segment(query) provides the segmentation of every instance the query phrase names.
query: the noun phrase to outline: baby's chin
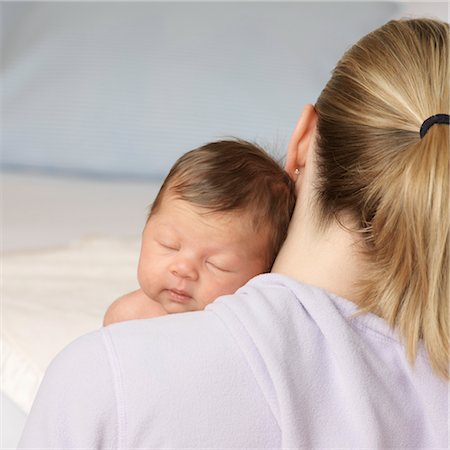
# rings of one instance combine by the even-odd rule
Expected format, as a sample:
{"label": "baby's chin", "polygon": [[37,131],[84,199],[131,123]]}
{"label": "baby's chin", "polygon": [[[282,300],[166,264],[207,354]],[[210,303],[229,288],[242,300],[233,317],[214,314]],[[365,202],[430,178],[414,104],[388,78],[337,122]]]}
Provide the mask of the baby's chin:
{"label": "baby's chin", "polygon": [[182,304],[174,302],[167,302],[163,304],[163,308],[170,314],[199,311],[203,309],[198,307],[197,308],[195,304]]}

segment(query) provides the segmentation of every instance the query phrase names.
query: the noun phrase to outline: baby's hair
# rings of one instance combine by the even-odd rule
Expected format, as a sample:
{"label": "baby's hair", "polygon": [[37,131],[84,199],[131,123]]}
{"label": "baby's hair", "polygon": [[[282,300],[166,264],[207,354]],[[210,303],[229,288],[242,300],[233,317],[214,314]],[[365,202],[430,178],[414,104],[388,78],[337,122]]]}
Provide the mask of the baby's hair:
{"label": "baby's hair", "polygon": [[264,231],[268,237],[267,271],[269,270],[285,238],[295,202],[294,184],[280,164],[258,145],[239,139],[229,139],[206,144],[183,155],[177,160],[164,181],[151,209],[149,217],[156,212],[167,194],[205,209],[205,213],[241,213],[250,218],[254,232]]}
{"label": "baby's hair", "polygon": [[323,226],[343,214],[352,217],[364,239],[368,266],[361,288],[362,311],[372,311],[398,330],[406,345],[407,354],[412,362],[416,358],[419,342],[423,342],[435,371],[445,378],[449,378],[449,304],[450,300],[449,233],[450,228],[449,197],[449,126],[437,124],[431,127],[422,139],[419,133],[422,123],[430,116],[449,113],[449,24],[424,18],[390,22],[364,37],[341,58],[315,106],[318,116],[318,161],[320,182],[317,188],[320,221]]}

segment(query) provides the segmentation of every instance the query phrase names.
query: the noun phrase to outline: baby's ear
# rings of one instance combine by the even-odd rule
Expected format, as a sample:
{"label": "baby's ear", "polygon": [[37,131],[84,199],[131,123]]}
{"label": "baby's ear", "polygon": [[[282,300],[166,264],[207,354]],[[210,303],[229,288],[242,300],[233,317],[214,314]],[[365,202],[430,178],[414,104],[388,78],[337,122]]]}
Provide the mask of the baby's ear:
{"label": "baby's ear", "polygon": [[299,172],[305,166],[310,148],[314,145],[315,132],[317,123],[317,114],[313,105],[309,104],[305,106],[296,126],[289,142],[286,160],[285,169],[292,180],[296,181]]}

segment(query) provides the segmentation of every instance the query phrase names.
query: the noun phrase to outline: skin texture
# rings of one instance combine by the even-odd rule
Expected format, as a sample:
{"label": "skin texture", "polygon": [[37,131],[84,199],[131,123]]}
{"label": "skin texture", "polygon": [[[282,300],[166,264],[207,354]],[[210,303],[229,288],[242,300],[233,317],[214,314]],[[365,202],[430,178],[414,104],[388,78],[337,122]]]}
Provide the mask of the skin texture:
{"label": "skin texture", "polygon": [[105,316],[104,325],[127,320],[148,318],[173,313],[202,310],[219,296],[233,293],[250,279],[266,270],[267,263],[266,259],[268,242],[266,229],[256,233],[252,226],[250,217],[243,212],[210,213],[187,202],[168,195],[156,212],[151,216],[144,229],[138,271],[139,289],[120,298],[111,305]]}

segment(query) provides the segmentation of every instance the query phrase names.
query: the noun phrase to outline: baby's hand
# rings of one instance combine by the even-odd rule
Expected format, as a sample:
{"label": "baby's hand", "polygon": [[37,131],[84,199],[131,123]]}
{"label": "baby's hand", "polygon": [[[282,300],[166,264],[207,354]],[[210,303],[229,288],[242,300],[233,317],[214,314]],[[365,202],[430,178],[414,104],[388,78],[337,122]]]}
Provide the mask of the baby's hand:
{"label": "baby's hand", "polygon": [[112,303],[106,311],[103,322],[103,326],[106,326],[115,323],[124,321],[157,317],[168,314],[160,304],[150,298],[140,289],[139,289],[121,297]]}

